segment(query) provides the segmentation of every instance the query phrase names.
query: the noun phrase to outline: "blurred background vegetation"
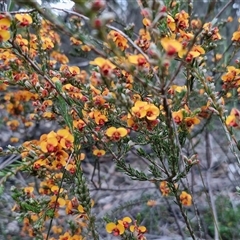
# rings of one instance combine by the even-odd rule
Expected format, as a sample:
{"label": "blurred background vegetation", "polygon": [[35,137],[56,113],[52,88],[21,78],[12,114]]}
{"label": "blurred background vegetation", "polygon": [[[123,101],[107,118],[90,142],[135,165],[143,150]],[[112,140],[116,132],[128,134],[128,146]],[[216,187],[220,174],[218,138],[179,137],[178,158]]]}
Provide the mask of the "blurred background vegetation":
{"label": "blurred background vegetation", "polygon": [[[215,201],[221,235],[223,240],[234,239],[240,239],[240,235],[238,230],[240,226],[239,217],[240,213],[240,209],[239,205],[235,205],[225,196],[219,195]],[[107,0],[107,11],[114,12],[116,16],[116,22],[112,25],[114,25],[121,29],[130,24],[134,23],[134,32],[137,34],[142,25],[139,8],[135,0]],[[164,207],[167,203],[161,203],[161,206],[149,207],[144,203],[148,200],[144,198],[143,207],[139,210],[139,201],[130,205],[134,212],[134,205],[138,207],[138,212],[140,212],[143,222],[152,233],[159,233],[159,218],[162,219],[160,224],[166,224],[177,212],[169,208],[170,204],[168,202],[168,208]],[[217,21],[221,21],[221,19],[225,19],[230,16],[233,18],[233,22],[225,26],[224,21],[222,24],[221,34],[224,40],[222,43],[221,48],[226,49],[228,48],[232,34],[238,27],[239,10],[240,6],[236,1],[232,1],[231,5],[223,13]],[[69,51],[69,37],[65,36],[63,33],[59,32],[63,44],[61,48],[70,60],[70,65],[76,65],[83,69],[88,69],[88,59],[90,59],[91,55],[83,55],[83,53],[73,52]],[[209,210],[209,208],[204,208],[202,212],[201,220],[203,223],[205,234],[211,239],[214,234],[214,225],[212,219],[212,214]],[[4,0],[0,2],[0,7],[2,11],[5,11],[9,5],[11,11],[18,11],[24,9],[28,4],[31,8],[31,1],[23,0],[19,0],[17,5],[15,0]],[[209,1],[193,1],[194,7],[193,18],[203,18],[208,10],[209,6]],[[63,8],[75,5],[72,1],[51,0],[42,0],[41,2],[42,6],[51,7],[49,6]],[[214,10],[208,19],[201,19],[208,21],[219,14],[220,9],[224,7],[227,1],[217,1]],[[59,17],[64,22],[68,18],[67,14],[58,11]],[[188,9],[187,5],[188,1],[180,1],[181,7],[183,9]],[[216,139],[221,138],[219,130],[215,136]],[[123,203],[122,209],[127,208],[127,204]],[[4,228],[3,226],[0,226],[0,231]],[[164,217],[169,220],[163,221]],[[228,51],[231,52],[231,45]],[[0,119],[0,128],[1,126],[1,117]],[[7,144],[7,142],[5,143],[0,142],[2,144]],[[151,195],[148,199],[152,197]]]}

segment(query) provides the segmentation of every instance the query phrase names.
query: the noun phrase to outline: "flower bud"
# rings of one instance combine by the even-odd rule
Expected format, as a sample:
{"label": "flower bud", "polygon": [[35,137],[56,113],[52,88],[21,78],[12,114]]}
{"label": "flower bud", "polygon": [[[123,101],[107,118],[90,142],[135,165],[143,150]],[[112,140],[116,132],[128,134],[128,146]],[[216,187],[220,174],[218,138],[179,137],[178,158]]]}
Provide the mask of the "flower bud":
{"label": "flower bud", "polygon": [[91,9],[94,11],[98,11],[102,9],[106,6],[106,2],[103,0],[94,0],[92,4]]}
{"label": "flower bud", "polygon": [[100,29],[103,25],[103,21],[99,18],[98,18],[94,20],[93,23],[93,27],[97,29]]}

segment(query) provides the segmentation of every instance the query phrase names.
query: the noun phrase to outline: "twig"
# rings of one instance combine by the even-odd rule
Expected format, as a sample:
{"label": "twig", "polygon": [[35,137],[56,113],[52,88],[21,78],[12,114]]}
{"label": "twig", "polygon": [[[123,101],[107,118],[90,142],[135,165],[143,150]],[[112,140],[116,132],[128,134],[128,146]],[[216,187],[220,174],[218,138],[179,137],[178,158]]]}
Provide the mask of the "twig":
{"label": "twig", "polygon": [[91,191],[114,191],[118,192],[125,191],[137,191],[151,189],[156,189],[156,187],[149,187],[133,188],[125,188],[127,189],[123,188],[119,189],[111,188],[104,188],[100,187],[102,188],[95,188],[88,190]]}
{"label": "twig", "polygon": [[180,225],[179,220],[174,209],[173,210],[171,203],[170,205],[169,201],[167,197],[164,197],[164,199],[170,209],[173,214],[177,227],[182,238],[182,240],[186,239],[185,238],[185,235],[183,231],[182,232],[182,227]]}
{"label": "twig", "polygon": [[8,159],[4,160],[3,161],[0,165],[0,170],[2,170],[16,161],[21,159],[21,156],[20,155],[14,156],[16,155],[10,155]]}
{"label": "twig", "polygon": [[211,185],[211,174],[212,160],[211,145],[209,133],[207,129],[206,130],[205,136],[206,152],[206,159],[208,168],[207,171],[206,185],[207,183],[209,197],[214,220],[214,239],[217,240],[221,239],[221,235],[220,237],[219,232],[218,218],[216,209],[213,197],[213,193]]}
{"label": "twig", "polygon": [[225,6],[219,11],[218,12],[214,19],[216,19],[220,17],[220,16],[226,9],[232,2],[233,4],[233,0],[229,0],[226,4],[227,5],[223,5]]}
{"label": "twig", "polygon": [[183,217],[186,224],[188,230],[193,240],[196,240],[196,237],[190,223],[188,218],[184,210],[181,202],[180,201],[178,194],[177,189],[174,189],[173,193],[174,193],[177,205],[178,205],[181,213]]}

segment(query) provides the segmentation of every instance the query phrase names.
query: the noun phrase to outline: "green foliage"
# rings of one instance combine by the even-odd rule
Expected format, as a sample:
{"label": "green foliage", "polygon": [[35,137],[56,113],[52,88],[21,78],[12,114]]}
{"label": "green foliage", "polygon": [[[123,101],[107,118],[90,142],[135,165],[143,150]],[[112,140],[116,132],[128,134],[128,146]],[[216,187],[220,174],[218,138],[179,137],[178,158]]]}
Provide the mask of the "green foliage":
{"label": "green foliage", "polygon": [[[232,204],[228,197],[220,195],[216,200],[215,203],[218,219],[219,233],[221,237],[222,240],[231,240],[240,239],[240,234],[239,230],[240,226],[240,205],[234,206]],[[203,220],[207,229],[209,235],[213,237],[214,237],[214,226],[212,216],[209,210],[208,212],[203,215]]]}

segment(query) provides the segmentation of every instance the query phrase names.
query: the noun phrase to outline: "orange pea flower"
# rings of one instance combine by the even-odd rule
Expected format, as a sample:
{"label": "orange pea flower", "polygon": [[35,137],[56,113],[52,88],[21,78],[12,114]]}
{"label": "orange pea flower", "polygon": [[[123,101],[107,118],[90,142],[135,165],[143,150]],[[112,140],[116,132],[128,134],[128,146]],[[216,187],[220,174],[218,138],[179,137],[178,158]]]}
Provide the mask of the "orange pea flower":
{"label": "orange pea flower", "polygon": [[67,214],[72,214],[73,212],[73,205],[72,201],[68,200],[67,200],[65,205],[66,207],[65,211],[66,213]]}
{"label": "orange pea flower", "polygon": [[[191,62],[193,58],[196,58],[203,54],[205,54],[205,50],[200,46],[194,46],[191,50],[186,57],[186,61],[189,62]],[[187,49],[182,49],[182,50],[178,52],[178,56],[181,58],[187,53]]]}
{"label": "orange pea flower", "polygon": [[91,112],[90,111],[89,115],[91,118],[95,120],[96,124],[101,126],[105,124],[106,121],[107,123],[108,119],[104,114],[103,115],[100,111],[96,110]]}
{"label": "orange pea flower", "polygon": [[59,193],[57,192],[62,193],[63,192],[63,188],[62,187],[59,191],[59,187],[55,185],[51,187],[51,190],[55,196],[56,195]]}
{"label": "orange pea flower", "polygon": [[181,51],[182,49],[182,44],[178,41],[174,39],[166,37],[161,39],[161,44],[164,49],[166,52],[168,56],[172,56]]}
{"label": "orange pea flower", "polygon": [[107,129],[105,134],[114,141],[118,141],[122,138],[126,136],[128,133],[127,129],[121,127],[119,128],[111,127]]}
{"label": "orange pea flower", "polygon": [[29,197],[33,197],[33,194],[34,188],[30,186],[31,187],[25,187],[24,189],[24,193],[28,195]]}
{"label": "orange pea flower", "polygon": [[220,35],[218,27],[212,27],[212,23],[210,21],[209,23],[205,23],[203,26],[203,29],[208,32],[211,33],[211,39],[215,41],[218,40],[222,39],[221,38],[221,35]]}
{"label": "orange pea flower", "polygon": [[240,117],[240,111],[238,109],[234,108],[233,108],[230,113],[230,115],[233,115],[237,117]]}
{"label": "orange pea flower", "polygon": [[86,45],[82,45],[81,48],[82,51],[87,52],[91,51],[92,49],[90,46]]}
{"label": "orange pea flower", "polygon": [[105,76],[109,76],[114,68],[116,68],[116,66],[110,61],[101,57],[96,57],[94,61],[90,61],[90,64],[95,65],[97,65],[100,69],[101,73]]}
{"label": "orange pea flower", "polygon": [[185,43],[187,43],[189,41],[194,38],[194,34],[192,33],[187,32],[183,30],[179,29],[179,32],[180,36],[179,40],[182,44],[183,43],[185,42],[183,41],[187,41]]}
{"label": "orange pea flower", "polygon": [[81,41],[73,37],[71,37],[70,40],[71,44],[76,45],[80,45],[83,43]]}
{"label": "orange pea flower", "polygon": [[127,43],[127,39],[124,37],[119,33],[117,31],[111,30],[108,35],[107,37],[108,39],[112,39],[113,41],[119,49],[123,51],[127,48],[129,47]]}
{"label": "orange pea flower", "polygon": [[151,26],[151,20],[150,20],[147,18],[143,18],[142,22],[144,26],[148,27]]}
{"label": "orange pea flower", "polygon": [[185,123],[188,128],[191,128],[195,125],[199,124],[200,122],[199,118],[198,118],[195,116],[191,117],[186,117],[184,120]]}
{"label": "orange pea flower", "polygon": [[172,116],[174,121],[176,124],[180,124],[182,122],[183,118],[183,110],[179,110],[179,111],[172,112]]}
{"label": "orange pea flower", "polygon": [[240,126],[240,111],[238,109],[234,108],[231,111],[230,115],[227,117],[226,122],[227,126],[233,127],[237,127]]}
{"label": "orange pea flower", "polygon": [[180,196],[180,200],[183,205],[187,206],[191,206],[192,204],[192,196],[186,192],[184,191],[183,190]]}
{"label": "orange pea flower", "polygon": [[123,219],[119,220],[118,221],[119,224],[123,225],[125,229],[129,227],[129,225],[132,221],[133,220],[129,217],[124,217]]}
{"label": "orange pea flower", "polygon": [[221,79],[225,82],[230,82],[235,80],[239,80],[239,76],[238,76],[240,73],[240,69],[238,69],[233,66],[228,66],[227,69],[228,72],[221,77]]}
{"label": "orange pea flower", "polygon": [[68,154],[62,150],[58,151],[55,154],[55,160],[51,163],[53,168],[56,169],[60,169],[66,165],[68,157]]}
{"label": "orange pea flower", "polygon": [[157,107],[153,104],[148,104],[146,107],[146,118],[151,121],[156,120],[157,117],[159,116],[160,112],[159,108]]}
{"label": "orange pea flower", "polygon": [[69,62],[69,60],[66,55],[60,53],[55,51],[54,50],[51,54],[52,59],[53,58],[58,62],[62,64],[65,64]]}
{"label": "orange pea flower", "polygon": [[138,226],[136,222],[135,220],[134,225],[131,225],[129,229],[138,240],[146,240],[146,237],[145,239],[144,234],[147,230],[145,226]]}
{"label": "orange pea flower", "polygon": [[66,200],[66,208],[65,210],[67,214],[71,214],[75,211],[73,210],[77,210],[81,213],[85,212],[84,211],[83,207],[81,207],[83,206],[79,204],[79,202],[75,196],[74,198],[71,199],[73,200]]}
{"label": "orange pea flower", "polygon": [[15,42],[21,47],[28,46],[28,42],[29,44],[28,40],[23,38],[22,35],[18,34],[15,39]]}
{"label": "orange pea flower", "polygon": [[0,20],[0,42],[7,41],[9,40],[11,35],[10,32],[11,31],[8,31],[9,26],[10,28],[11,23],[10,19],[6,18],[4,18]]}
{"label": "orange pea flower", "polygon": [[52,225],[52,229],[50,230],[52,230],[54,234],[61,234],[63,230],[62,227],[54,225],[53,227]]}
{"label": "orange pea flower", "polygon": [[138,118],[142,118],[146,117],[147,119],[151,121],[156,120],[157,117],[159,116],[160,112],[159,108],[157,107],[153,104],[149,104],[148,102],[142,101],[136,101],[133,107],[132,107],[131,111],[133,115],[134,116]]}
{"label": "orange pea flower", "polygon": [[189,27],[189,14],[187,13],[183,10],[181,12],[176,14],[175,17],[176,24],[178,28],[183,29],[185,29]]}
{"label": "orange pea flower", "polygon": [[171,31],[174,32],[176,28],[176,24],[174,19],[169,15],[167,17],[167,24]]}
{"label": "orange pea flower", "polygon": [[139,125],[135,122],[133,118],[132,119],[131,117],[127,119],[127,123],[128,127],[132,128],[134,131],[138,131],[139,129]]}
{"label": "orange pea flower", "polygon": [[61,129],[57,131],[57,137],[61,140],[59,141],[61,146],[66,149],[70,149],[73,145],[74,139],[73,135],[66,129]]}
{"label": "orange pea flower", "polygon": [[19,140],[19,138],[15,137],[11,137],[10,140],[11,143],[17,143]]}
{"label": "orange pea flower", "polygon": [[63,198],[59,197],[58,199],[56,195],[55,195],[53,196],[52,196],[50,200],[49,205],[50,208],[54,208],[56,205],[56,209],[57,208],[65,206],[66,202]]}
{"label": "orange pea flower", "polygon": [[7,122],[7,126],[12,130],[14,131],[15,130],[19,127],[20,124],[18,120],[12,120]]}
{"label": "orange pea flower", "polygon": [[72,238],[69,232],[65,232],[64,235],[60,235],[59,238],[59,240],[68,240],[72,239]]}
{"label": "orange pea flower", "polygon": [[79,130],[80,131],[82,131],[86,125],[86,123],[81,119],[77,120],[74,120],[73,122],[73,126]]}
{"label": "orange pea flower", "polygon": [[146,108],[147,104],[148,106],[148,102],[142,101],[136,101],[134,105],[131,110],[132,114],[138,118],[142,118],[146,116],[147,113]]}
{"label": "orange pea flower", "polygon": [[43,37],[42,40],[42,49],[45,50],[50,50],[54,48],[54,44],[51,38],[47,37]]}
{"label": "orange pea flower", "polygon": [[103,97],[104,96],[98,95],[94,97],[93,96],[93,101],[95,105],[102,106],[103,106],[106,101]]}
{"label": "orange pea flower", "polygon": [[40,159],[36,161],[33,163],[33,167],[36,171],[37,170],[42,166],[46,166],[47,164],[47,160],[45,159]]}
{"label": "orange pea flower", "polygon": [[239,119],[235,117],[237,116],[232,115],[229,115],[226,120],[226,122],[227,126],[232,127],[238,127],[239,125]]}
{"label": "orange pea flower", "polygon": [[8,18],[4,18],[0,19],[0,29],[3,30],[7,30],[11,25],[11,20]]}
{"label": "orange pea flower", "polygon": [[105,155],[106,151],[104,150],[98,149],[94,149],[93,151],[93,155],[98,156],[96,157],[100,157],[104,155]]}
{"label": "orange pea flower", "polygon": [[84,209],[82,205],[78,205],[78,207],[77,208],[80,213],[84,213]]}
{"label": "orange pea flower", "polygon": [[72,67],[68,67],[69,72],[71,73],[71,76],[75,76],[80,74],[80,68],[77,66],[70,66]]}
{"label": "orange pea flower", "polygon": [[153,207],[157,205],[157,201],[155,200],[154,200],[151,199],[147,201],[147,206],[152,207]]}
{"label": "orange pea flower", "polygon": [[147,229],[146,228],[145,226],[137,226],[131,225],[130,228],[131,233],[132,232],[137,231],[143,233],[145,233]]}
{"label": "orange pea flower", "polygon": [[45,153],[50,153],[54,152],[58,150],[58,143],[57,134],[55,132],[51,131],[49,134],[45,135],[45,134],[41,136],[40,141],[40,146],[41,150]]}
{"label": "orange pea flower", "polygon": [[118,236],[123,234],[125,230],[124,226],[123,225],[118,223],[119,224],[116,224],[112,222],[108,223],[106,226],[106,230],[108,233],[112,233],[114,236]]}
{"label": "orange pea flower", "polygon": [[75,174],[77,167],[76,169],[76,164],[72,163],[69,164],[65,167],[67,171],[68,171],[72,174]]}
{"label": "orange pea flower", "polygon": [[160,184],[160,190],[163,196],[168,196],[170,192],[170,188],[168,186],[168,182],[166,181],[162,181]]}
{"label": "orange pea flower", "polygon": [[140,67],[148,67],[149,65],[148,61],[146,59],[142,54],[137,54],[139,55],[132,55],[128,56],[128,60],[129,62],[139,66]]}
{"label": "orange pea flower", "polygon": [[170,94],[174,94],[177,93],[175,92],[180,93],[184,91],[187,91],[187,89],[186,85],[181,86],[177,85],[173,85],[169,88],[168,93]]}
{"label": "orange pea flower", "polygon": [[234,41],[238,41],[239,43],[240,39],[240,30],[234,32],[231,40]]}
{"label": "orange pea flower", "polygon": [[139,36],[140,36],[142,40],[150,41],[151,40],[151,36],[149,32],[150,31],[146,31],[148,30],[142,28],[142,29],[139,30]]}
{"label": "orange pea flower", "polygon": [[24,27],[29,25],[32,24],[33,20],[32,22],[32,17],[28,14],[16,14],[15,17],[20,23],[21,24],[19,25]]}
{"label": "orange pea flower", "polygon": [[202,23],[200,19],[194,19],[191,21],[191,25],[193,29],[200,29],[202,25]]}

